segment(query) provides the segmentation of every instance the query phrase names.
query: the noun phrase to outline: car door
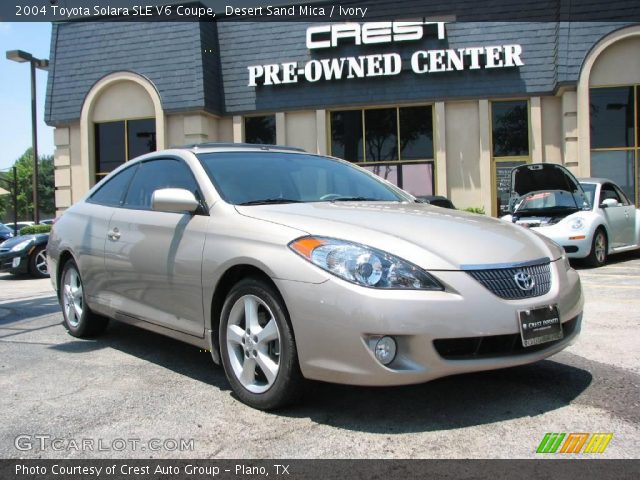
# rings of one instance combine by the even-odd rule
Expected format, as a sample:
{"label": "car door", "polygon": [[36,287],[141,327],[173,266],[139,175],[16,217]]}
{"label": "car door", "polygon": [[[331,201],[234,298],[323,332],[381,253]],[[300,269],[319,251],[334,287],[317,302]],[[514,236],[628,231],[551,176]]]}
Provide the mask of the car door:
{"label": "car door", "polygon": [[607,223],[608,228],[609,240],[611,247],[618,248],[625,245],[625,232],[628,224],[625,212],[625,207],[614,185],[610,183],[603,183],[600,190],[600,196],[598,205],[602,205],[605,200],[612,199],[616,200],[617,205],[604,208],[599,207]]}
{"label": "car door", "polygon": [[625,221],[621,236],[621,243],[625,246],[634,245],[636,240],[635,237],[636,226],[635,221],[636,223],[635,205],[631,202],[623,191],[616,185],[613,186],[617,193],[624,212]]}
{"label": "car door", "polygon": [[203,198],[194,176],[185,162],[177,158],[158,158],[142,162],[129,186],[122,208],[117,209],[111,219],[105,250],[105,270],[108,277],[109,293],[116,316],[124,315],[135,320],[142,320],[201,337],[204,333],[204,321],[202,295],[202,256],[209,217],[205,209],[194,214],[157,211],[151,210],[151,196],[155,190],[163,188],[184,188],[194,193],[197,198]]}

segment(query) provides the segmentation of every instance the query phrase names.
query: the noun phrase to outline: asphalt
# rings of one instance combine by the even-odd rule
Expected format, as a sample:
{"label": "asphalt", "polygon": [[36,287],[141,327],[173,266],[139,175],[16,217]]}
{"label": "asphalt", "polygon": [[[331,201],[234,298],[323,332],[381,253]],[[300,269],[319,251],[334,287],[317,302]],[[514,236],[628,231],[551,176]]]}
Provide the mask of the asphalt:
{"label": "asphalt", "polygon": [[[244,406],[232,395],[221,369],[213,365],[207,352],[151,333],[113,322],[104,336],[94,340],[80,340],[70,336],[62,326],[60,310],[49,281],[0,275],[0,457],[36,458],[386,458],[539,458],[535,451],[546,432],[612,432],[613,438],[600,458],[639,458],[640,442],[640,253],[612,257],[612,262],[599,270],[578,267],[586,296],[583,332],[575,345],[545,361],[522,367],[446,378],[422,385],[397,388],[363,388],[311,383],[301,404],[278,413],[263,413]],[[36,435],[44,436],[45,449]],[[50,443],[58,438],[57,449]]]}

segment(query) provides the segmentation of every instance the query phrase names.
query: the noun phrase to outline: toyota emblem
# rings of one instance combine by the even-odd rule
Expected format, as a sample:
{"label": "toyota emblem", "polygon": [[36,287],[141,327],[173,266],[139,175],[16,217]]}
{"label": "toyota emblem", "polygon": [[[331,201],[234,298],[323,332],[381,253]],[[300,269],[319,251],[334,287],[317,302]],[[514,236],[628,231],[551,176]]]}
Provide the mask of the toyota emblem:
{"label": "toyota emblem", "polygon": [[533,289],[535,285],[535,281],[532,275],[524,271],[518,271],[514,276],[514,280],[519,288],[524,291],[529,291]]}

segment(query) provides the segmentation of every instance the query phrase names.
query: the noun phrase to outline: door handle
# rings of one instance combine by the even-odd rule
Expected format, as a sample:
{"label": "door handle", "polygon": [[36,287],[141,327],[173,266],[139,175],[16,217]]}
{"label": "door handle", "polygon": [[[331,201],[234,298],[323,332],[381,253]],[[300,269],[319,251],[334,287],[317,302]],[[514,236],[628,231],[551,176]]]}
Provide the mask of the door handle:
{"label": "door handle", "polygon": [[108,232],[108,236],[110,239],[115,241],[119,239],[120,237],[120,233],[118,229],[116,228],[114,228],[114,229]]}

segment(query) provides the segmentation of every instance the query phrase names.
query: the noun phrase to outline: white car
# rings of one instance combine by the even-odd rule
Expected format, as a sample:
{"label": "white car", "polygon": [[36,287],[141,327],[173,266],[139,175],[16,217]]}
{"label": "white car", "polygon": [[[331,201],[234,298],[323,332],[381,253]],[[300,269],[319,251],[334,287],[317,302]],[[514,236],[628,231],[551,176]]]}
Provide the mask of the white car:
{"label": "white car", "polygon": [[517,167],[511,173],[511,188],[510,215],[501,218],[531,229],[553,240],[564,248],[568,257],[584,259],[592,266],[597,267],[604,265],[608,255],[640,248],[640,211],[628,198],[619,186],[610,180],[599,178],[586,178],[579,181],[564,167],[554,164],[530,164]]}

